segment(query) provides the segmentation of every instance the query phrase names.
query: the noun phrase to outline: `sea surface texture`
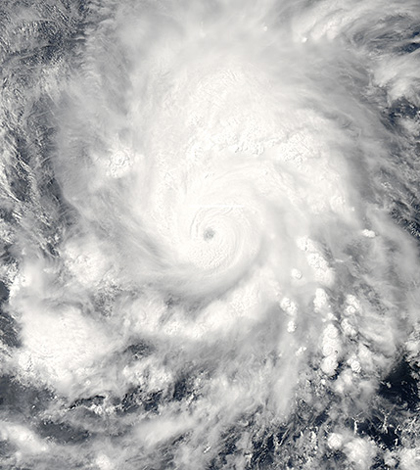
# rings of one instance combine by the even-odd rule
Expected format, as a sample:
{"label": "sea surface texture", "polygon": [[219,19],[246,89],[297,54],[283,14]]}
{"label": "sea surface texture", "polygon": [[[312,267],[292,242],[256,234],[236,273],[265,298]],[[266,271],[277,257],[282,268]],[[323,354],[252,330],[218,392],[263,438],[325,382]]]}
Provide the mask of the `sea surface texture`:
{"label": "sea surface texture", "polygon": [[420,470],[420,0],[1,0],[0,7],[0,299],[0,469],[16,470]]}

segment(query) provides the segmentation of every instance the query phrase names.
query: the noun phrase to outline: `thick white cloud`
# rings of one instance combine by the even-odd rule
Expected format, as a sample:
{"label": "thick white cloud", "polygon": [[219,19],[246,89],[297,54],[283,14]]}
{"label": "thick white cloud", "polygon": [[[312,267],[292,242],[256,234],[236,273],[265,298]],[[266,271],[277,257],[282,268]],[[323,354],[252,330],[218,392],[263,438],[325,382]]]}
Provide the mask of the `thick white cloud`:
{"label": "thick white cloud", "polygon": [[[305,446],[338,452],[358,468],[368,468],[381,450],[370,437],[350,435],[347,419],[368,412],[382,380],[387,376],[408,340],[412,359],[420,350],[410,334],[418,323],[418,249],[414,240],[391,216],[396,201],[408,208],[417,199],[415,142],[419,134],[419,120],[413,111],[392,128],[386,114],[403,102],[418,105],[418,54],[402,52],[410,40],[416,43],[415,26],[420,18],[415,2],[355,1],[264,1],[250,2],[121,2],[91,6],[83,43],[71,58],[63,54],[63,76],[57,79],[56,63],[40,86],[50,94],[54,109],[55,149],[51,163],[65,202],[75,210],[73,224],[61,229],[55,261],[46,260],[26,234],[31,220],[27,214],[16,230],[21,262],[13,282],[9,310],[20,323],[22,345],[7,358],[8,368],[31,383],[51,387],[61,404],[95,395],[106,397],[92,411],[105,425],[87,425],[87,418],[55,409],[46,412],[79,428],[89,426],[108,441],[93,440],[89,451],[79,451],[99,469],[126,469],[165,464],[163,453],[171,453],[172,468],[205,468],[219,458],[219,468],[252,468],[253,444],[264,438],[262,430],[295,425],[304,406],[329,414],[329,428],[307,436],[303,425],[299,430]],[[236,450],[222,461],[223,446],[229,432],[235,435]],[[184,393],[173,400],[181,376],[185,378]],[[313,454],[310,468],[320,468],[322,456]],[[284,438],[279,438],[273,449],[281,457]],[[33,181],[41,180],[41,170],[31,168]],[[144,351],[135,356],[133,346],[145,343]],[[120,411],[125,406],[134,408],[130,417]],[[414,213],[399,215],[409,224]],[[159,404],[145,406],[152,395]],[[39,197],[40,208],[48,203]]]}

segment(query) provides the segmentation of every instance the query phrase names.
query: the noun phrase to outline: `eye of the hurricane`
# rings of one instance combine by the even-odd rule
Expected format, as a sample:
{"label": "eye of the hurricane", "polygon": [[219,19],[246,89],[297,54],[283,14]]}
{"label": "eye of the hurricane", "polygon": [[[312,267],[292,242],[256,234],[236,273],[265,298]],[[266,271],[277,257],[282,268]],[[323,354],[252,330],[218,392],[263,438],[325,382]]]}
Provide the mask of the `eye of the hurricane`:
{"label": "eye of the hurricane", "polygon": [[209,241],[215,237],[216,233],[210,226],[209,228],[205,229],[204,234],[203,232],[203,237],[205,241]]}

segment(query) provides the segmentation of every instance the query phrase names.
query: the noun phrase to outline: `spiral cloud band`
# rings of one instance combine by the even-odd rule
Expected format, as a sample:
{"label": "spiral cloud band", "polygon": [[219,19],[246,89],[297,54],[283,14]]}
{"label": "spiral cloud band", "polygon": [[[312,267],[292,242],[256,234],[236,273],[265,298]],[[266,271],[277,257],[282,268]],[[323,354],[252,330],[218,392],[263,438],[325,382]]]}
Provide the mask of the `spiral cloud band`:
{"label": "spiral cloud band", "polygon": [[420,467],[419,380],[420,349],[419,270],[420,6],[414,0],[273,0],[151,1],[45,0],[34,2],[5,0],[0,7],[3,87],[1,101],[1,292],[0,465],[7,469],[88,469],[97,470],[412,469]]}

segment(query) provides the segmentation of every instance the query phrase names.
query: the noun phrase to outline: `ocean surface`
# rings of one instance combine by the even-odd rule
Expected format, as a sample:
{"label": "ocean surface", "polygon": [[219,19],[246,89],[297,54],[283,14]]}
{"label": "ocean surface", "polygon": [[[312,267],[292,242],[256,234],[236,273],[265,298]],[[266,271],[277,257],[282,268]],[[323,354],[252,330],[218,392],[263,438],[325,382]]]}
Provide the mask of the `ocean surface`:
{"label": "ocean surface", "polygon": [[13,470],[420,470],[420,183],[420,2],[416,0],[2,0],[0,6],[0,301],[0,469]]}

